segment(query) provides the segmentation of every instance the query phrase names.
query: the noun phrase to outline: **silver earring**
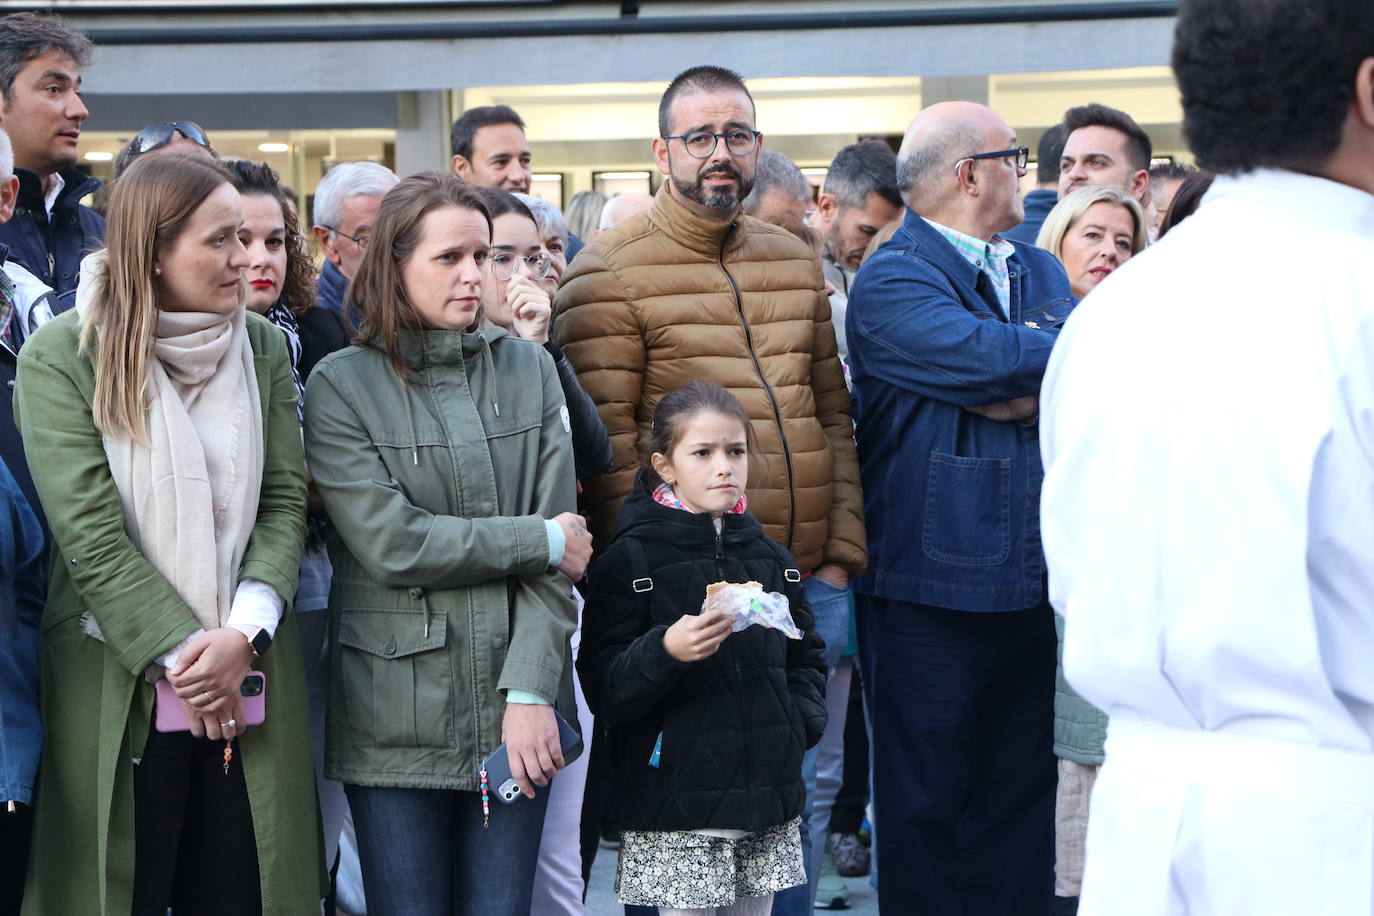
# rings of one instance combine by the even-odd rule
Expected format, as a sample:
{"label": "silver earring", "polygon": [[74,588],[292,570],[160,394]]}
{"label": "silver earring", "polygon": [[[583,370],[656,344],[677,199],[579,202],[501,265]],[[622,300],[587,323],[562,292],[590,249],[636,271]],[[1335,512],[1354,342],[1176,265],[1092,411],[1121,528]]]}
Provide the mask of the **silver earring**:
{"label": "silver earring", "polygon": [[159,266],[155,266],[153,272],[155,276],[161,276],[162,272]]}

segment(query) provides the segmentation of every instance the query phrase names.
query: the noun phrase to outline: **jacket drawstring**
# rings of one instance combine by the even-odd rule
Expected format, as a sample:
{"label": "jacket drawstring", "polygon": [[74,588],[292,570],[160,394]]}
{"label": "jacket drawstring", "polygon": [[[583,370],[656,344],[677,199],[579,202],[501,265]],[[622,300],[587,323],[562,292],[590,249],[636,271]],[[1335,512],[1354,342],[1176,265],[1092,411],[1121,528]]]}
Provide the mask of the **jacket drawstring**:
{"label": "jacket drawstring", "polygon": [[428,640],[430,632],[431,614],[432,612],[427,593],[423,588],[415,587],[409,588],[409,596],[414,600],[418,600],[423,608],[425,617],[423,638]]}
{"label": "jacket drawstring", "polygon": [[479,333],[479,339],[482,343],[484,364],[488,383],[491,389],[493,410],[496,417],[500,417],[499,403],[498,399],[499,394],[493,360],[489,343],[484,333]]}
{"label": "jacket drawstring", "polygon": [[407,424],[411,445],[413,466],[418,467],[418,443],[413,420],[411,402],[408,385],[403,375],[398,374],[397,379],[401,392],[404,405],[404,412]]}

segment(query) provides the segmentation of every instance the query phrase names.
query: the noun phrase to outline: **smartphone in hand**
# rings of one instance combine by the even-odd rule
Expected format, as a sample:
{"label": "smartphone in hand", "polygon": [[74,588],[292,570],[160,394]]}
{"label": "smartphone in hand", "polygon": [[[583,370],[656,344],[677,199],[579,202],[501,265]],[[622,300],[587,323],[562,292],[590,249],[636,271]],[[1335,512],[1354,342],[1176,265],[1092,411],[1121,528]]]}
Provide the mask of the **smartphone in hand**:
{"label": "smartphone in hand", "polygon": [[[190,731],[185,708],[169,681],[163,678],[156,681],[155,728],[160,732]],[[247,675],[240,686],[245,714],[244,726],[260,725],[265,719],[265,674],[253,671]]]}
{"label": "smartphone in hand", "polygon": [[[487,772],[488,784],[492,787],[497,798],[504,803],[511,804],[523,796],[511,772],[506,744],[502,743],[483,760],[481,768]],[[561,748],[565,761],[581,751],[583,744],[582,738],[556,710],[555,717],[559,728]],[[535,792],[547,791],[547,787],[534,786]]]}

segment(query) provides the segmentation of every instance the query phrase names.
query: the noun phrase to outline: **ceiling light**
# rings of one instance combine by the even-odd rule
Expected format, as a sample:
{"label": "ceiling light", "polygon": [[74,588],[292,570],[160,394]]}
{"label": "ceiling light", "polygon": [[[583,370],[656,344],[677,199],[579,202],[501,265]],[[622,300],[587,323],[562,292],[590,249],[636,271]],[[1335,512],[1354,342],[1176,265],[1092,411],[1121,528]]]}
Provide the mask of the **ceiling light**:
{"label": "ceiling light", "polygon": [[258,145],[258,150],[265,153],[284,153],[289,152],[290,148],[289,144],[278,142],[266,142]]}

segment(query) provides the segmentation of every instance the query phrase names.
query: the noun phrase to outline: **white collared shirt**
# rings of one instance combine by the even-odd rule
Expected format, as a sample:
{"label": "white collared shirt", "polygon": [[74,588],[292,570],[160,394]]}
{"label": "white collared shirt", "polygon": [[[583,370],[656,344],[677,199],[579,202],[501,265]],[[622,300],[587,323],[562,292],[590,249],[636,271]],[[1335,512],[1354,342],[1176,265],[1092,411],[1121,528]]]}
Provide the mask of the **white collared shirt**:
{"label": "white collared shirt", "polygon": [[51,220],[53,209],[58,197],[65,186],[65,182],[61,175],[57,173],[53,173],[50,177],[50,183],[48,188],[44,195],[44,203],[47,216]]}

